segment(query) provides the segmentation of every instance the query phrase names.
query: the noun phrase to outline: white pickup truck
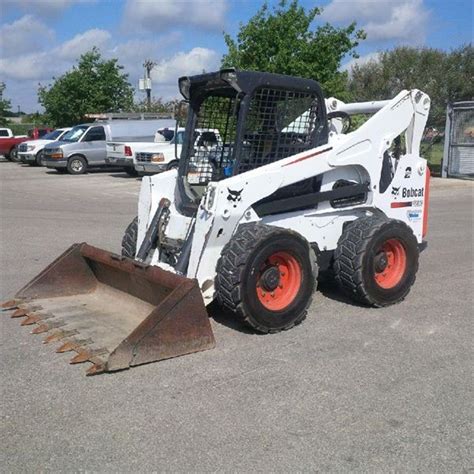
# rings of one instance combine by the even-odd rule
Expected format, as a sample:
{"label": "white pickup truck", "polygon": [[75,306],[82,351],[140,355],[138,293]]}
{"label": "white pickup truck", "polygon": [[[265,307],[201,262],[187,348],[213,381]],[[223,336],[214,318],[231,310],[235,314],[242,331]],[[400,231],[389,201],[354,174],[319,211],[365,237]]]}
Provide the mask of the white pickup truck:
{"label": "white pickup truck", "polygon": [[63,136],[72,128],[70,126],[65,128],[59,128],[45,135],[40,139],[22,142],[18,147],[18,157],[21,162],[34,166],[41,166],[42,162],[43,152],[45,145],[55,142],[60,141]]}
{"label": "white pickup truck", "polygon": [[106,148],[107,152],[106,163],[109,165],[122,168],[131,176],[136,176],[137,174],[134,167],[134,154],[137,149],[145,149],[152,148],[158,144],[168,144],[174,135],[174,124],[173,127],[165,127],[157,130],[154,136],[154,141],[133,141],[121,142],[115,141],[111,142],[107,142]]}
{"label": "white pickup truck", "polygon": [[[175,137],[168,143],[156,143],[152,146],[142,147],[136,147],[134,159],[135,167],[136,172],[140,174],[147,173],[157,173],[178,167],[184,136],[185,128],[179,128],[176,133]],[[195,148],[206,147],[210,148],[215,147],[222,146],[222,139],[217,129],[196,129],[194,138]]]}

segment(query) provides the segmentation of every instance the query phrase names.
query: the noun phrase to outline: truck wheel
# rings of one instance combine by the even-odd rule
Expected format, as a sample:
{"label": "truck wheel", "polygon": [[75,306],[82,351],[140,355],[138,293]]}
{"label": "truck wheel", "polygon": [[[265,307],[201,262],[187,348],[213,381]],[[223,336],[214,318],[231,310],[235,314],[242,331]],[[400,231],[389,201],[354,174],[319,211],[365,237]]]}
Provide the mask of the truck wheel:
{"label": "truck wheel", "polygon": [[13,162],[20,162],[20,159],[18,155],[18,148],[19,147],[15,146],[10,150],[8,157],[9,160]]}
{"label": "truck wheel", "polygon": [[74,156],[68,159],[67,170],[69,174],[76,175],[84,174],[86,172],[87,168],[87,163],[85,159],[83,157],[79,156]]}
{"label": "truck wheel", "polygon": [[348,224],[341,236],[334,254],[334,271],[336,280],[343,291],[356,301],[370,306],[381,307],[397,303],[403,300],[409,292],[416,278],[419,253],[417,242],[412,230],[402,221],[375,216],[356,219]]}
{"label": "truck wheel", "polygon": [[123,237],[122,242],[122,249],[121,254],[126,257],[134,259],[136,252],[137,237],[138,229],[138,217],[135,217],[132,221],[128,226]]}
{"label": "truck wheel", "polygon": [[37,153],[35,161],[36,166],[42,166],[43,162],[42,164],[43,155],[43,151],[42,150]]}
{"label": "truck wheel", "polygon": [[138,172],[133,168],[127,167],[126,166],[125,171],[129,176],[136,177],[138,176]]}
{"label": "truck wheel", "polygon": [[223,250],[216,269],[216,289],[218,301],[239,316],[243,321],[256,330],[263,333],[272,333],[289,329],[304,320],[316,285],[316,258],[307,241],[297,233],[285,229],[253,223],[241,225]]}
{"label": "truck wheel", "polygon": [[179,165],[179,161],[177,160],[173,160],[175,161],[171,161],[167,166],[167,170],[176,169],[178,169]]}

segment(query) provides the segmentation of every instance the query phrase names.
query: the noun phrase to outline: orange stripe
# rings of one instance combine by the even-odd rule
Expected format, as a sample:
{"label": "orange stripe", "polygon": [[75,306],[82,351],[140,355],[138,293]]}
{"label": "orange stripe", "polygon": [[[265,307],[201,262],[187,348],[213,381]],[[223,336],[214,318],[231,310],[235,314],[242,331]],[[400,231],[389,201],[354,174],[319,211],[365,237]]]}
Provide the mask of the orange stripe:
{"label": "orange stripe", "polygon": [[412,202],[411,201],[409,202],[392,202],[391,204],[391,208],[399,208],[408,207],[412,206]]}
{"label": "orange stripe", "polygon": [[315,152],[311,154],[301,157],[293,161],[286,164],[282,165],[282,167],[288,166],[298,162],[303,161],[326,152],[332,150],[333,147],[329,147],[329,148]]}
{"label": "orange stripe", "polygon": [[428,229],[428,216],[429,202],[430,180],[431,174],[428,165],[426,169],[425,180],[424,200],[423,203],[423,218],[422,237],[426,236]]}

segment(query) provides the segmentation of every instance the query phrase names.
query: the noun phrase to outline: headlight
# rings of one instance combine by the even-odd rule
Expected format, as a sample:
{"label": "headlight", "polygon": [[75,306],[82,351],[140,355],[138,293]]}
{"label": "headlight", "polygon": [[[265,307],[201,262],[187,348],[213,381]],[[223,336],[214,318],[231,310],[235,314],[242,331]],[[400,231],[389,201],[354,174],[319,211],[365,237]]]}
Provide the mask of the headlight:
{"label": "headlight", "polygon": [[35,145],[27,145],[27,151],[33,151],[36,147]]}
{"label": "headlight", "polygon": [[160,162],[164,162],[165,160],[164,154],[162,153],[156,153],[151,155],[151,162],[157,163]]}

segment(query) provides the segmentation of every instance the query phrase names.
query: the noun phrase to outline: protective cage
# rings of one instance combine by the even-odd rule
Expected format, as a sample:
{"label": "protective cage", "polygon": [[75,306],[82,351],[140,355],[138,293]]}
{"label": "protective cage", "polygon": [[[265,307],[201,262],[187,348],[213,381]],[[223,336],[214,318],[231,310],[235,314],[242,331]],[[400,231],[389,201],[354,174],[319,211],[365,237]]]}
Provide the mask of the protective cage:
{"label": "protective cage", "polygon": [[[206,186],[209,181],[216,181],[263,166],[327,142],[327,128],[326,113],[321,91],[316,81],[305,79],[297,79],[282,75],[244,71],[226,70],[221,72],[180,79],[180,90],[190,103],[186,132],[180,163],[181,186],[187,191],[187,197],[192,199],[194,193],[189,189]],[[200,139],[194,140],[197,129],[201,132]]]}

